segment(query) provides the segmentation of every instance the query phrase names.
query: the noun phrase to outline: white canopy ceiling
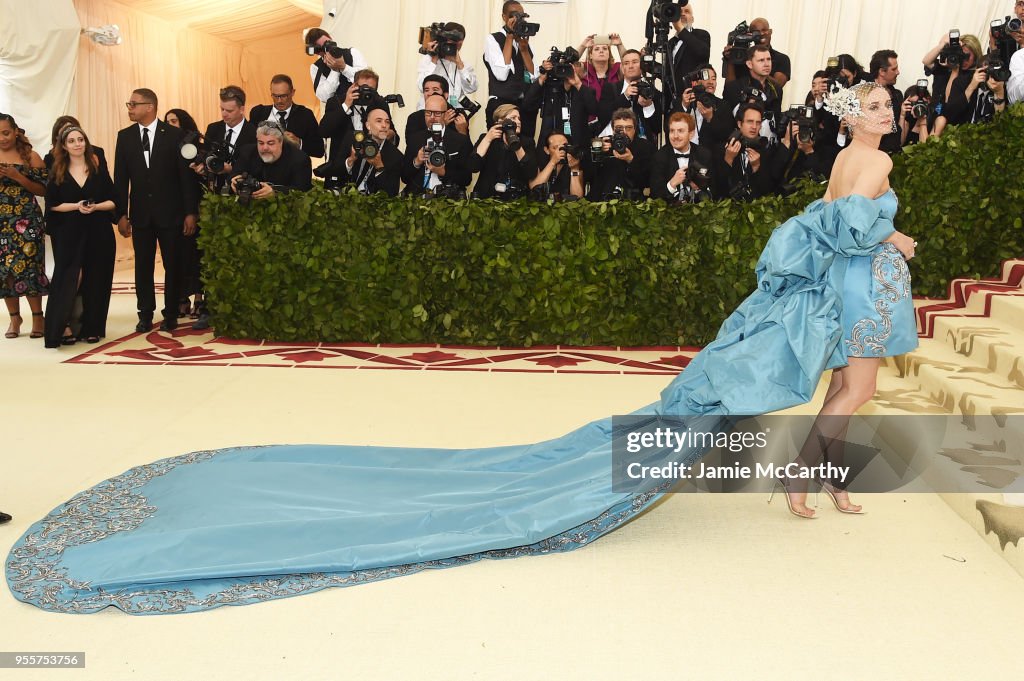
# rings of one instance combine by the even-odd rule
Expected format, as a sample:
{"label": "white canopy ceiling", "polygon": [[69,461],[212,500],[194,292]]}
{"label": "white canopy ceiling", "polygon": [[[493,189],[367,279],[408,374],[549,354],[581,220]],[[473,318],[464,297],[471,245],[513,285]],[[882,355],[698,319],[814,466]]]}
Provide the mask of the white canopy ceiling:
{"label": "white canopy ceiling", "polygon": [[323,14],[323,0],[133,0],[127,4],[134,10],[146,13],[197,31],[228,40],[250,44],[255,41],[276,37],[282,34],[320,25]]}

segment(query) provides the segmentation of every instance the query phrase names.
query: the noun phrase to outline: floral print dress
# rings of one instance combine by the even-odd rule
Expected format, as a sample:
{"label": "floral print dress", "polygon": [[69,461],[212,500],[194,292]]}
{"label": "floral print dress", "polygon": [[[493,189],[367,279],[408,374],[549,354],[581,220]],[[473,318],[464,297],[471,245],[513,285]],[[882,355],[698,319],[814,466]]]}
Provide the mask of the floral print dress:
{"label": "floral print dress", "polygon": [[[46,294],[49,283],[45,271],[45,251],[43,215],[34,195],[14,181],[6,177],[0,177],[0,297],[42,296]],[[19,171],[31,180],[46,185],[47,171],[43,168],[35,168],[22,164],[16,164]]]}

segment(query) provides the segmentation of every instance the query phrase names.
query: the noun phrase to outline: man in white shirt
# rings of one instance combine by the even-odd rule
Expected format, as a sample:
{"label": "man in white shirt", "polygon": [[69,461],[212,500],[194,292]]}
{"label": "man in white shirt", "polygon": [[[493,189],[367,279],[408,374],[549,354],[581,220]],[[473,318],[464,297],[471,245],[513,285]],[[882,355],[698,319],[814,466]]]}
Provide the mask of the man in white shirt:
{"label": "man in white shirt", "polygon": [[[1017,43],[1018,48],[1011,58],[1009,66],[1011,75],[1006,85],[1006,96],[1010,104],[1014,104],[1024,101],[1024,49],[1020,49],[1024,44],[1024,31],[1012,32],[1010,34]],[[1015,8],[1019,19],[1024,12],[1024,1],[1018,0]]]}
{"label": "man in white shirt", "polygon": [[353,84],[357,72],[368,67],[367,61],[357,48],[341,48],[325,30],[319,28],[315,28],[308,31],[305,37],[307,51],[311,56],[319,55],[317,60],[310,66],[310,74],[317,97],[324,104],[339,91],[344,92]]}
{"label": "man in white shirt", "polygon": [[[445,79],[449,86],[449,104],[457,108],[462,98],[477,92],[479,87],[476,73],[472,65],[465,64],[461,56],[461,51],[466,35],[465,29],[461,24],[450,22],[444,25],[444,33],[463,36],[457,41],[442,39],[440,43],[436,40],[429,41],[425,47],[429,52],[423,55],[418,68],[417,86],[422,92],[424,79],[430,75],[436,75]],[[421,95],[419,106],[421,110],[424,105],[424,100]]]}
{"label": "man in white shirt", "polygon": [[[515,0],[506,0],[502,8],[503,28],[485,39],[484,63],[489,75],[488,83],[489,99],[486,111],[486,127],[493,125],[493,112],[501,104],[512,104],[521,107],[528,87],[540,74],[534,63],[534,56],[529,44],[529,37],[516,37],[515,27],[524,13],[523,6]],[[522,110],[522,136],[534,137],[536,132],[536,111],[531,112]]]}

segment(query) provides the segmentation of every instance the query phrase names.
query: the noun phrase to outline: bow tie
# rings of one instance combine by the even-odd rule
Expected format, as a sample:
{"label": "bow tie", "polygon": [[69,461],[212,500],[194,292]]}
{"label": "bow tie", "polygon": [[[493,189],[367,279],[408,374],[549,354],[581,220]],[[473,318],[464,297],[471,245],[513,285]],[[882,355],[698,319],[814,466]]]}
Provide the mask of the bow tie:
{"label": "bow tie", "polygon": [[684,154],[684,153],[675,152],[674,154],[676,158],[690,158],[690,154],[688,153]]}

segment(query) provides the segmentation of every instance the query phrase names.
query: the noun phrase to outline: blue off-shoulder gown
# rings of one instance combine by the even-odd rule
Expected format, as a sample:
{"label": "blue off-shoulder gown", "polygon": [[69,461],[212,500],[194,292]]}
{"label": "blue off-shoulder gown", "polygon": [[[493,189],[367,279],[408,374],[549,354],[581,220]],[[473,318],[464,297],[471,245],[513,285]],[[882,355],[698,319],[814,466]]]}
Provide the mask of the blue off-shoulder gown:
{"label": "blue off-shoulder gown", "polygon": [[[180,613],[263,601],[467,563],[484,558],[505,558],[565,551],[581,547],[628,522],[668,490],[662,485],[627,494],[611,491],[612,419],[598,420],[552,441],[520,446],[465,450],[331,446],[277,446],[197,452],[140,466],[82,492],[30,527],[13,547],[6,561],[6,578],[14,597],[50,611],[87,614],[112,606],[132,614]],[[882,243],[893,231],[896,197],[890,192],[875,200],[853,195],[827,204],[819,200],[775,230],[757,265],[757,289],[724,323],[719,334],[663,392],[660,399],[636,414],[700,415],[761,414],[808,402],[824,370],[845,365],[848,357],[896,355],[912,350],[917,343],[907,267],[892,245]]]}

